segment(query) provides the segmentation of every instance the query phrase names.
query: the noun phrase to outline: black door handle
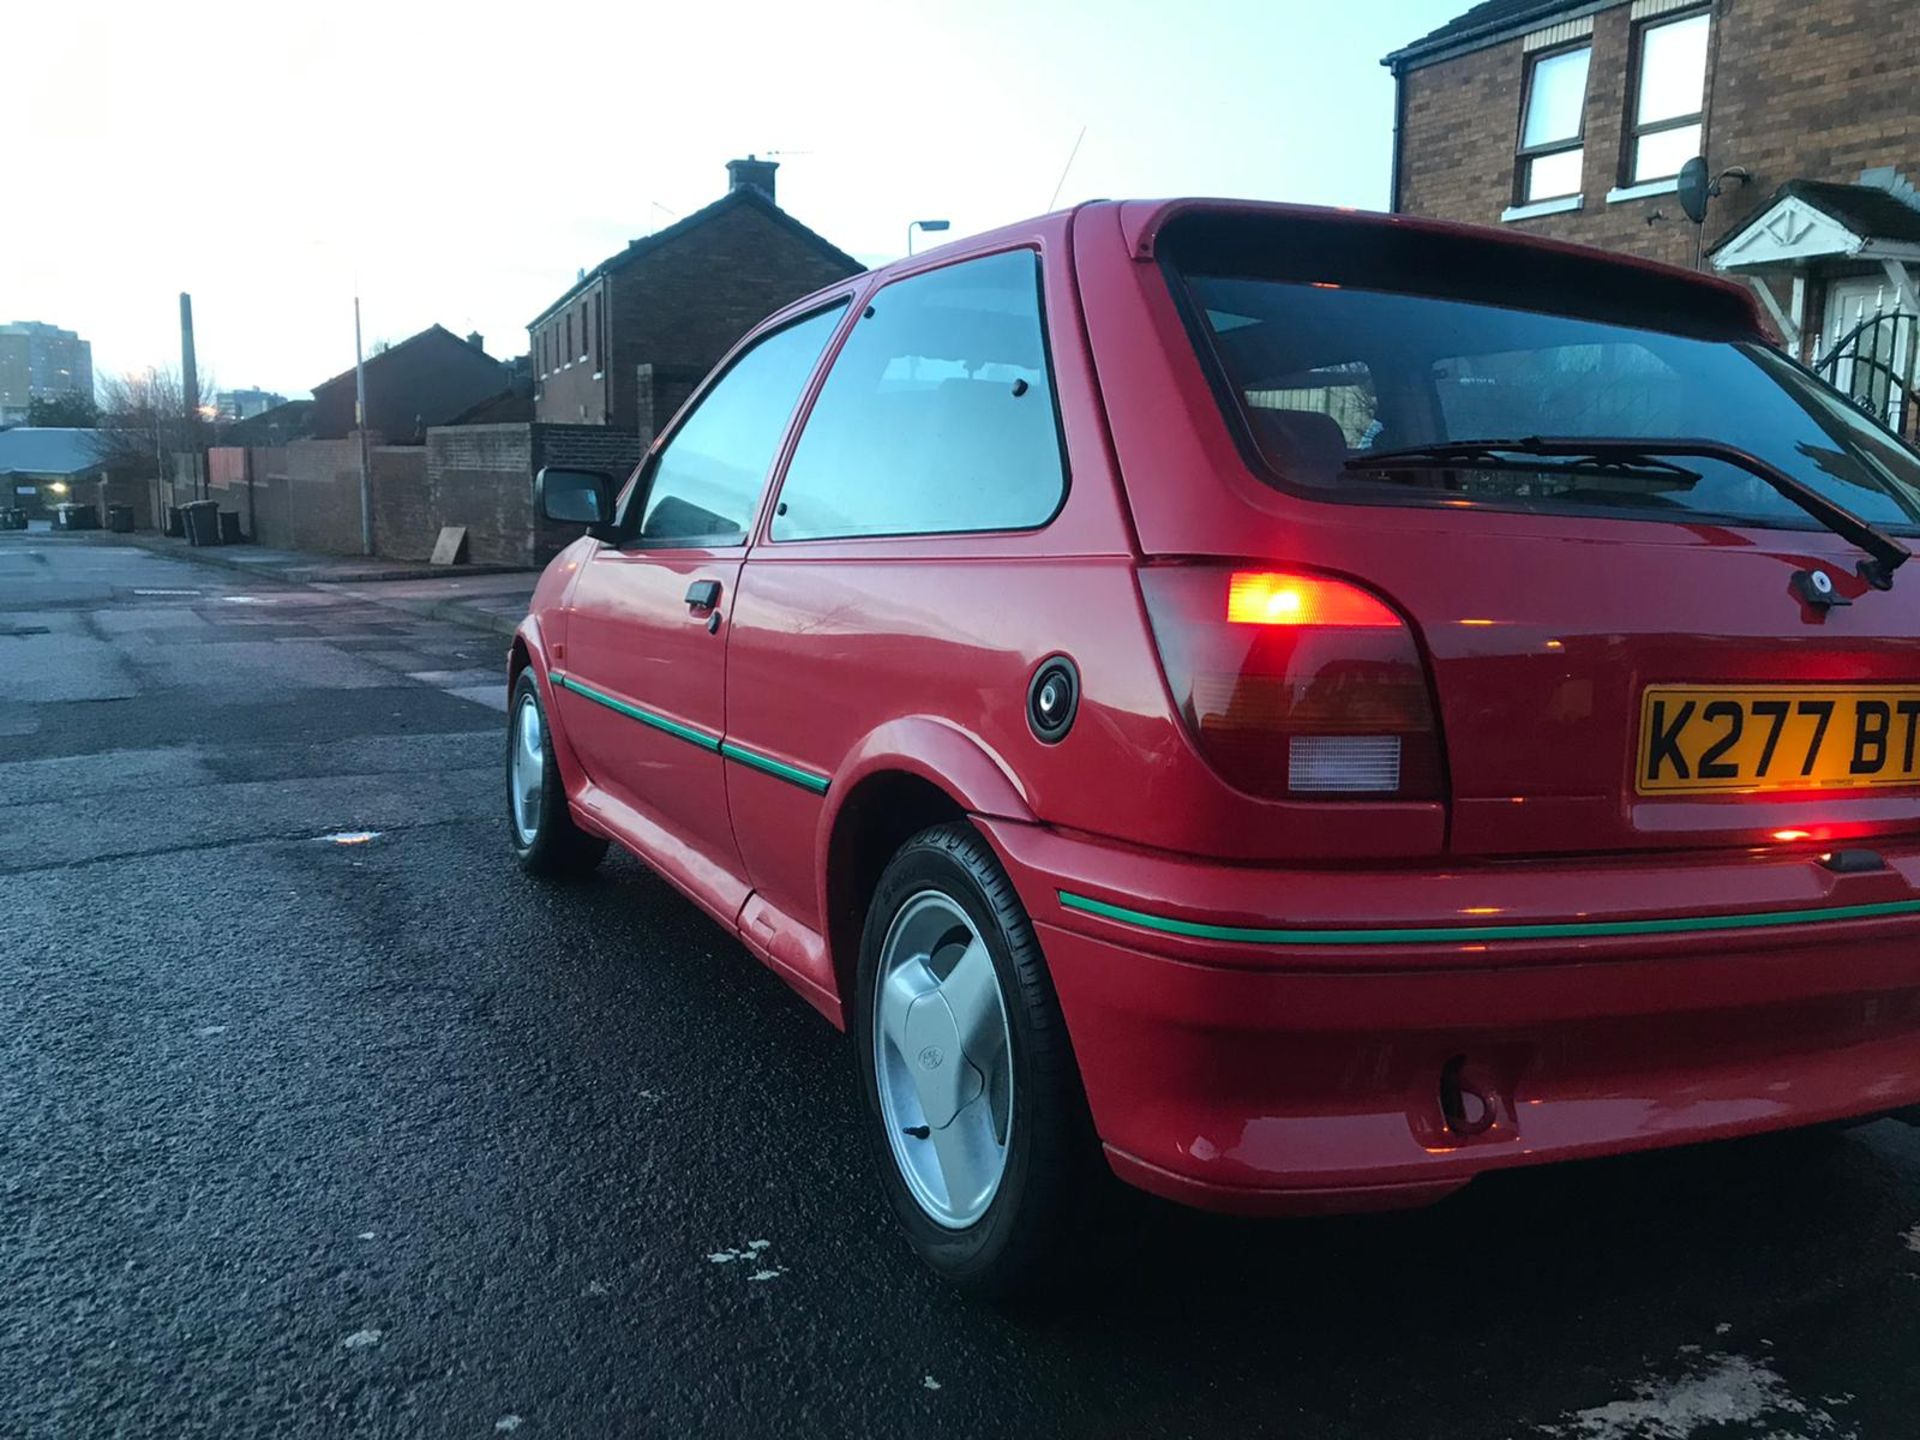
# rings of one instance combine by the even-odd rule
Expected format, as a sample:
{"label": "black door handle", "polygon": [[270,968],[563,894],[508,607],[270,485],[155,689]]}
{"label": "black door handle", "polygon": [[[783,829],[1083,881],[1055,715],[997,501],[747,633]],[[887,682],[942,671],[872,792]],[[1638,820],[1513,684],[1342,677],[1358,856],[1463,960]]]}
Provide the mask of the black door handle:
{"label": "black door handle", "polygon": [[694,581],[689,586],[685,596],[685,602],[692,610],[711,609],[719,602],[722,591],[721,582],[708,579]]}

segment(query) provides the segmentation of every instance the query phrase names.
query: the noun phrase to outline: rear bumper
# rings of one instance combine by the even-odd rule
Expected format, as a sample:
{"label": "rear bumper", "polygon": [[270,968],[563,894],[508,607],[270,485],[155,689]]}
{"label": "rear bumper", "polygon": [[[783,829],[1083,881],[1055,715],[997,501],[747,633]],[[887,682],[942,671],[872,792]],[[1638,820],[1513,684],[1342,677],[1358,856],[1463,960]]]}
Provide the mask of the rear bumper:
{"label": "rear bumper", "polygon": [[1258,1214],[1385,1208],[1433,1201],[1489,1170],[1709,1140],[1877,1113],[1920,1103],[1920,852],[1888,855],[1887,871],[1835,877],[1803,854],[1549,866],[1533,862],[1440,872],[1286,872],[1215,866],[1123,849],[1027,826],[983,820],[1039,928],[1098,1129],[1117,1174],[1145,1189],[1204,1208]]}

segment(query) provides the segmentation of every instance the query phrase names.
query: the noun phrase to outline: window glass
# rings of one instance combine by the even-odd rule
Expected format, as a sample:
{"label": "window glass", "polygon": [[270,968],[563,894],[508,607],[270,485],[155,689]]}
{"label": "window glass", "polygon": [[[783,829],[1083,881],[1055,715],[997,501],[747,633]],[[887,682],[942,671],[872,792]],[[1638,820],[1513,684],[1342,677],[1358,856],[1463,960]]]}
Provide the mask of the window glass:
{"label": "window glass", "polygon": [[1698,123],[1653,132],[1638,138],[1635,151],[1634,180],[1638,183],[1677,176],[1687,161],[1701,153],[1702,128]]}
{"label": "window glass", "polygon": [[1385,472],[1348,464],[1370,451],[1535,437],[1644,440],[1656,457],[1660,440],[1720,439],[1769,461],[1867,520],[1913,534],[1920,516],[1920,457],[1770,346],[1744,337],[1720,339],[1516,307],[1510,282],[1491,274],[1480,293],[1451,298],[1239,275],[1189,274],[1188,282],[1253,435],[1276,478],[1380,499],[1439,500],[1455,507],[1567,511],[1817,529],[1801,508],[1739,466],[1709,458],[1675,457],[1674,467],[1534,464],[1514,452],[1503,466],[1447,461]]}
{"label": "window glass", "polygon": [[707,393],[670,439],[654,465],[635,538],[643,542],[698,541],[708,544],[738,544],[744,539],[765,480],[796,403],[824,347],[844,313],[844,303],[773,332],[740,357]]}
{"label": "window glass", "polygon": [[1636,121],[1642,126],[1701,114],[1703,102],[1708,48],[1709,16],[1701,14],[1677,21],[1649,27],[1643,31]]}
{"label": "window glass", "polygon": [[1576,195],[1581,192],[1584,163],[1584,149],[1576,148],[1529,160],[1524,198],[1528,203]]}
{"label": "window glass", "polygon": [[1530,150],[1580,138],[1591,50],[1584,48],[1544,57],[1534,63],[1522,147]]}
{"label": "window glass", "polygon": [[838,355],[806,422],[785,480],[770,533],[778,540],[1023,529],[1044,524],[1058,508],[1066,483],[1039,303],[1037,256],[1022,250],[958,264],[895,283],[879,292]]}

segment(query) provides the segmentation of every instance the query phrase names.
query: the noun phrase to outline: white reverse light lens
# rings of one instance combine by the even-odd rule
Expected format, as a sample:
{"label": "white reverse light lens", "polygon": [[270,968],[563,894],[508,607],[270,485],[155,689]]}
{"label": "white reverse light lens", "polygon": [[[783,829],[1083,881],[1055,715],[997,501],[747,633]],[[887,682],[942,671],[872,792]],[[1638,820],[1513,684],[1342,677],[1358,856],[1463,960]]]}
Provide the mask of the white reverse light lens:
{"label": "white reverse light lens", "polygon": [[1304,793],[1391,793],[1400,789],[1401,739],[1396,736],[1297,736],[1289,738],[1289,790]]}

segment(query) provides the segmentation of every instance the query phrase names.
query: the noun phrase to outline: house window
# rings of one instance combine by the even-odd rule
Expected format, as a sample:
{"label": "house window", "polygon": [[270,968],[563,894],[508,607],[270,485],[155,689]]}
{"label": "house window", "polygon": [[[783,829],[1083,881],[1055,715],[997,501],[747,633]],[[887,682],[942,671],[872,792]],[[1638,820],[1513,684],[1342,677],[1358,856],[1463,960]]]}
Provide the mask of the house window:
{"label": "house window", "polygon": [[1518,158],[1518,201],[1525,204],[1579,195],[1582,189],[1584,110],[1591,48],[1585,45],[1542,54],[1532,61],[1528,75]]}
{"label": "house window", "polygon": [[565,332],[565,347],[563,353],[563,363],[570,363],[570,359],[574,353],[573,342],[573,317],[570,310],[564,318]]}
{"label": "house window", "polygon": [[599,358],[600,368],[604,369],[606,357],[606,340],[603,325],[603,296],[597,292],[593,298],[593,307],[596,353]]}
{"label": "house window", "polygon": [[589,359],[591,346],[588,323],[589,309],[587,300],[583,299],[579,315],[580,333],[579,337],[580,347],[579,359],[583,363]]}
{"label": "house window", "polygon": [[1704,102],[1710,18],[1703,12],[1643,26],[1638,35],[1638,61],[1630,144],[1628,184],[1638,184],[1676,177],[1686,162],[1702,152]]}

